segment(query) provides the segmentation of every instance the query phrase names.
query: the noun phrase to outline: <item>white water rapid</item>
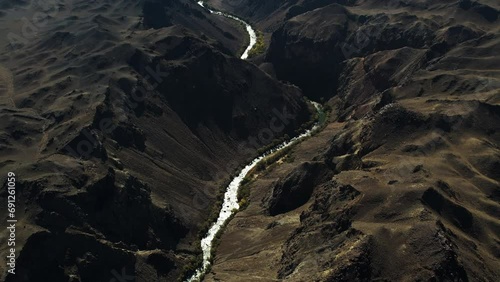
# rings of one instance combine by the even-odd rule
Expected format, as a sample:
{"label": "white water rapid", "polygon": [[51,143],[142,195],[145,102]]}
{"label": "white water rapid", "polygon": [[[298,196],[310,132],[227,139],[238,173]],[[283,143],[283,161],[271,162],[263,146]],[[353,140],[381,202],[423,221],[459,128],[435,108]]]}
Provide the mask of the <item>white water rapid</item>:
{"label": "white water rapid", "polygon": [[198,1],[197,4],[208,10],[210,13],[226,17],[237,21],[245,25],[247,32],[248,32],[250,41],[248,46],[244,52],[241,57],[241,59],[247,59],[249,55],[250,50],[253,48],[257,41],[257,36],[255,31],[251,26],[251,25],[239,18],[229,14],[219,11],[213,10],[209,8],[205,5],[204,1]]}
{"label": "white water rapid", "polygon": [[[224,201],[217,220],[211,227],[206,235],[201,241],[201,246],[203,253],[203,262],[201,267],[197,269],[195,273],[186,281],[190,282],[199,281],[205,273],[210,264],[212,246],[214,238],[216,235],[222,228],[231,216],[232,214],[237,212],[239,208],[238,200],[237,197],[239,188],[243,180],[249,172],[252,169],[262,160],[267,156],[271,154],[279,151],[294,144],[304,138],[309,136],[321,125],[317,122],[313,127],[300,135],[282,143],[255,159],[242,170],[230,183],[224,195]],[[316,109],[320,112],[321,106],[317,102],[312,102]]]}

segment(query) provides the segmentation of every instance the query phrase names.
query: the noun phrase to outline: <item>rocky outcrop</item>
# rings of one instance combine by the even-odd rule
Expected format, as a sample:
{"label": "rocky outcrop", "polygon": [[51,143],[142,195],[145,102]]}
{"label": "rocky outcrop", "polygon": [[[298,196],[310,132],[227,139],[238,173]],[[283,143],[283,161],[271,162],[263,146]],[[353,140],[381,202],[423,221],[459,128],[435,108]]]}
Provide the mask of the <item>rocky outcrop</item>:
{"label": "rocky outcrop", "polygon": [[42,231],[34,234],[28,239],[18,258],[16,270],[18,271],[18,275],[9,275],[5,280],[10,282],[27,281],[108,281],[117,277],[115,276],[125,274],[129,277],[134,277],[135,273],[135,257],[133,252],[127,251],[117,246],[110,245],[97,240],[93,236],[75,231],[59,234]]}
{"label": "rocky outcrop", "polygon": [[[500,42],[498,32],[498,5],[490,1],[355,1],[299,1],[268,2],[267,9],[253,9],[258,15],[252,15],[246,7],[264,7],[259,1],[239,1],[237,5],[269,33],[270,45],[261,66],[280,79],[289,81],[302,88],[307,96],[316,99],[323,97],[332,111],[329,123],[321,133],[305,141],[290,157],[292,164],[279,164],[251,186],[251,199],[264,198],[264,202],[251,202],[245,211],[228,226],[228,235],[220,240],[246,241],[245,247],[222,243],[210,279],[229,281],[245,280],[256,276],[291,281],[358,281],[379,280],[494,281],[498,275],[498,241],[496,237],[500,204],[498,200],[499,134],[497,52]],[[332,173],[328,178],[312,185],[309,176],[315,167],[303,168],[304,163],[320,163]],[[270,189],[275,198],[260,195]],[[215,1],[229,7],[228,1]],[[231,273],[227,269],[238,269],[237,274]],[[341,190],[350,192],[343,196]]]}
{"label": "rocky outcrop", "polygon": [[[298,16],[288,21],[273,34],[265,60],[273,64],[278,78],[289,81],[299,86],[312,100],[319,100],[319,98],[331,96],[337,85],[337,77],[340,70],[340,64],[344,59],[339,44],[347,35],[350,13],[343,7],[334,3],[322,9]],[[323,18],[328,15],[329,21],[325,22]]]}
{"label": "rocky outcrop", "polygon": [[[320,186],[314,193],[312,204],[308,210],[300,215],[301,226],[287,240],[281,261],[282,268],[277,272],[280,279],[291,279],[298,280],[305,279],[306,273],[295,270],[303,265],[315,268],[316,271],[308,272],[312,279],[318,279],[324,281],[339,279],[358,280],[365,280],[371,278],[370,259],[370,238],[351,227],[354,212],[352,206],[360,192],[350,185],[340,185],[328,181]],[[312,250],[329,250],[318,253],[317,257],[308,255]],[[347,245],[351,246],[346,252],[341,249]],[[350,261],[343,265],[342,261]],[[313,266],[316,260],[318,266]]]}
{"label": "rocky outcrop", "polygon": [[218,47],[226,52],[239,56],[240,49],[245,47],[248,40],[244,28],[235,24],[232,20],[217,16],[211,16],[207,10],[199,6],[196,1],[184,0],[179,1],[171,0],[165,1],[149,0],[144,2],[142,9],[143,20],[142,23],[146,29],[151,28],[158,29],[175,25],[182,26],[186,28],[200,36],[209,37],[216,40],[219,45]]}
{"label": "rocky outcrop", "polygon": [[308,202],[313,192],[315,186],[331,177],[332,173],[323,163],[304,163],[298,167],[293,171],[284,179],[275,184],[271,192],[272,193],[268,200],[265,204],[268,208],[270,215],[275,215],[288,212],[303,205]]}
{"label": "rocky outcrop", "polygon": [[[288,115],[294,117],[286,120],[285,128],[279,134],[287,134],[292,135],[295,128],[308,120],[309,116],[305,103],[300,100],[300,92],[297,88],[278,83],[254,66],[238,59],[229,57],[222,53],[215,50],[198,39],[187,36],[181,38],[172,36],[154,43],[154,49],[165,49],[165,57],[149,57],[145,52],[140,50],[130,58],[130,63],[135,70],[145,76],[148,75],[148,62],[158,67],[154,70],[162,75],[161,83],[154,82],[161,97],[194,132],[200,123],[206,126],[215,125],[227,133],[234,132],[242,139],[257,135],[261,129],[269,127],[269,120],[252,118],[248,113],[258,116],[266,116],[274,110],[283,111]],[[279,104],[287,105],[286,108],[275,106]],[[173,64],[169,61],[177,61],[182,63]],[[260,92],[264,95],[253,95]],[[287,95],[281,95],[277,93],[287,93]]]}
{"label": "rocky outcrop", "polygon": [[[236,58],[246,36],[243,29],[232,21],[210,14],[193,1],[159,1],[106,3],[98,1],[79,5],[67,22],[61,5],[60,18],[54,15],[36,35],[17,47],[13,56],[12,50],[0,49],[0,61],[11,69],[15,90],[1,88],[0,160],[2,175],[11,170],[20,175],[18,185],[19,219],[24,225],[18,229],[19,270],[24,276],[7,276],[2,265],[0,277],[12,281],[109,281],[124,271],[141,281],[175,281],[185,266],[198,255],[198,230],[207,218],[219,188],[238,167],[257,154],[256,150],[294,132],[311,119],[311,112],[299,88],[274,80],[254,65]],[[2,193],[0,198],[6,201],[7,193]],[[3,12],[10,13],[10,8],[2,7]],[[29,6],[24,12],[29,14],[33,7]],[[6,216],[5,208],[0,215]]]}

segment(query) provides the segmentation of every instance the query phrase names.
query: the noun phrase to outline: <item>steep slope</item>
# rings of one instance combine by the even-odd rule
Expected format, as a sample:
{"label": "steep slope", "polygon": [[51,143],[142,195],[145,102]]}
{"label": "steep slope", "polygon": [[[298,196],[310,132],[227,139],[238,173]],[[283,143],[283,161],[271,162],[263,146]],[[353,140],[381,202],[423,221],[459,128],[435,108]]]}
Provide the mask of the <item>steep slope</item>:
{"label": "steep slope", "polygon": [[344,5],[333,4],[306,11],[286,21],[274,31],[266,60],[273,64],[278,77],[299,85],[309,97],[324,97],[332,111],[329,125],[319,134],[299,145],[277,165],[259,175],[248,187],[251,192],[249,207],[235,217],[222,237],[211,273],[205,281],[367,281],[376,280],[497,281],[499,277],[500,180],[498,175],[500,160],[499,109],[500,79],[498,66],[500,45],[498,22],[499,4],[494,1],[396,1],[385,5],[379,1],[352,1]]}
{"label": "steep slope", "polygon": [[[235,57],[241,45],[239,27],[208,13],[191,1],[157,2],[117,1],[75,1],[68,5],[50,7],[56,13],[30,37],[18,32],[21,40],[1,51],[2,74],[1,103],[1,176],[12,170],[17,176],[17,270],[20,275],[5,277],[5,265],[1,267],[2,279],[9,281],[109,281],[125,273],[140,281],[171,281],[177,279],[184,265],[197,255],[197,233],[209,215],[219,188],[240,165],[257,154],[257,150],[288,134],[293,135],[302,124],[310,120],[310,111],[298,88],[278,82],[254,66]],[[29,19],[38,7],[28,6],[22,9],[5,7],[3,20],[11,22],[8,15],[22,13]],[[4,228],[0,242],[2,256],[8,252]],[[0,196],[6,202],[7,194],[5,189]],[[7,210],[3,209],[0,214],[5,220]]]}

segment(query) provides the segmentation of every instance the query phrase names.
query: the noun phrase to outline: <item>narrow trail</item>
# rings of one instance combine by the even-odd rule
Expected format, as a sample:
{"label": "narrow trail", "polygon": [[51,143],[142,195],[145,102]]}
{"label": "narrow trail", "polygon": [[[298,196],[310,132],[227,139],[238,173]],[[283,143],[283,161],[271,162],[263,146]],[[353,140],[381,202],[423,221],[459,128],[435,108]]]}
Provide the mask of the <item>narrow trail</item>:
{"label": "narrow trail", "polygon": [[8,99],[10,103],[10,107],[15,108],[16,108],[16,105],[13,98],[14,98],[15,92],[14,79],[12,74],[10,70],[1,65],[0,66],[0,86],[2,86],[3,85],[6,90],[7,95],[7,99]]}

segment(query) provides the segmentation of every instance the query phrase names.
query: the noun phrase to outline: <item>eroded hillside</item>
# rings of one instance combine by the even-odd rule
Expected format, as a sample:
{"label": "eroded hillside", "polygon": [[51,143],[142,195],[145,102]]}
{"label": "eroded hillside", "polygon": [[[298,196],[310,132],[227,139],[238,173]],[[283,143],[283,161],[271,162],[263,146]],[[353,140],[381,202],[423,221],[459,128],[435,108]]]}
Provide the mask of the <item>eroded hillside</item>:
{"label": "eroded hillside", "polygon": [[[224,18],[214,16],[192,1],[63,1],[52,6],[40,6],[35,2],[10,2],[2,7],[1,21],[7,33],[0,55],[1,103],[1,175],[13,170],[17,176],[17,251],[17,275],[6,276],[5,265],[0,266],[2,278],[8,281],[109,281],[116,278],[116,273],[129,273],[138,281],[175,281],[189,262],[198,254],[198,232],[205,224],[220,188],[237,168],[257,154],[257,150],[287,135],[292,136],[303,124],[311,119],[310,109],[298,88],[274,80],[254,65],[238,59],[246,37],[242,27]],[[30,22],[35,28],[29,34],[22,24],[27,18],[31,22],[37,13],[47,16],[45,23]],[[251,139],[272,124],[278,129],[256,140]],[[7,254],[6,231],[2,231],[1,255]],[[7,209],[1,209],[1,219],[7,218]],[[6,203],[7,191],[3,190],[1,197]]]}
{"label": "eroded hillside", "polygon": [[[236,216],[222,237],[213,268],[206,281],[365,281],[377,280],[398,281],[430,280],[445,281],[495,281],[499,279],[500,177],[500,112],[499,101],[500,89],[499,64],[500,37],[498,25],[499,4],[494,1],[297,1],[223,1],[213,1],[222,8],[239,11],[268,33],[267,54],[254,60],[279,78],[296,84],[311,98],[324,99],[332,109],[327,127],[319,134],[299,145],[278,165],[259,175],[248,187],[251,192],[249,207]],[[275,25],[277,18],[284,22]]]}

